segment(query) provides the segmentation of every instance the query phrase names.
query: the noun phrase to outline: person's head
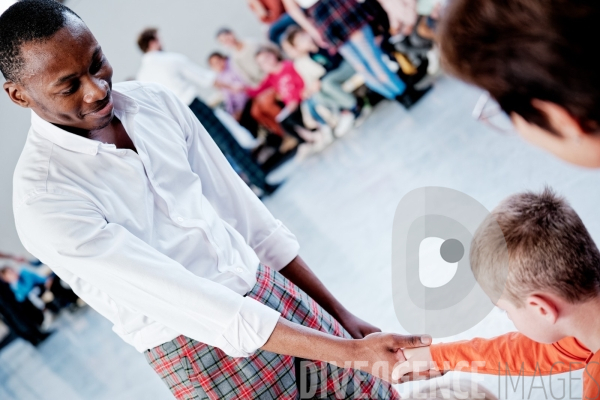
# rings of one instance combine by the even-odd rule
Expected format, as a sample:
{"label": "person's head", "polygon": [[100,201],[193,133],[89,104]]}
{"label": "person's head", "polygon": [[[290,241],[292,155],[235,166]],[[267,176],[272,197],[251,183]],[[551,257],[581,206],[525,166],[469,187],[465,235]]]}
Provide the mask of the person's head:
{"label": "person's head", "polygon": [[12,283],[10,284],[17,282],[19,279],[19,273],[14,269],[10,267],[6,266],[0,269],[0,279],[6,282],[7,283]]}
{"label": "person's head", "polygon": [[219,52],[213,52],[209,57],[208,59],[209,65],[213,71],[218,72],[218,73],[222,72],[227,68],[227,64],[228,58],[227,56]]}
{"label": "person's head", "polygon": [[318,47],[312,38],[306,31],[299,27],[295,25],[288,28],[284,37],[284,41],[290,45],[297,52],[301,54],[313,53],[318,51],[320,49]]}
{"label": "person's head", "polygon": [[3,86],[10,99],[19,106],[32,109],[42,118],[51,123],[75,131],[92,131],[108,126],[114,115],[112,96],[112,68],[95,38],[81,19],[68,8],[52,0],[22,0],[9,7],[0,17],[0,70],[6,79]]}
{"label": "person's head", "polygon": [[238,46],[238,41],[236,36],[232,30],[228,28],[222,28],[217,31],[216,37],[219,43],[225,47],[230,49],[234,49]]}
{"label": "person's head", "polygon": [[138,46],[143,53],[146,53],[154,51],[162,51],[163,47],[158,34],[158,29],[154,28],[147,28],[139,34],[137,42]]}
{"label": "person's head", "polygon": [[[597,301],[600,294],[600,253],[582,221],[576,213],[563,198],[559,197],[549,188],[540,193],[527,192],[511,196],[502,202],[478,229],[471,245],[471,267],[481,286],[493,298],[499,298],[496,305],[506,311],[519,331],[537,342],[550,343],[561,340],[572,323],[573,309],[591,301]],[[508,250],[508,261],[499,255]],[[500,226],[501,234],[497,233],[496,226]],[[501,284],[498,276],[505,276]]]}
{"label": "person's head", "polygon": [[283,58],[279,50],[271,46],[264,46],[259,48],[256,54],[256,59],[257,63],[263,72],[267,74],[273,73],[278,71],[281,65]]}
{"label": "person's head", "polygon": [[439,35],[443,62],[449,71],[460,78],[486,90],[512,118],[516,128],[526,140],[553,153],[565,160],[582,166],[600,167],[600,59],[594,50],[597,46],[597,27],[600,20],[600,3],[586,0],[453,0],[449,5],[442,19]]}

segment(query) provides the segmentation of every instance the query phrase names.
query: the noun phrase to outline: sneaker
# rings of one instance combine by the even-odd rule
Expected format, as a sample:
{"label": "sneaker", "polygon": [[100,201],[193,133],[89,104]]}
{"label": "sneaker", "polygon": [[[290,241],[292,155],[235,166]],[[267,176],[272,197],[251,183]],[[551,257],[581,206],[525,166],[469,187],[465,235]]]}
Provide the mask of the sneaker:
{"label": "sneaker", "polygon": [[297,148],[296,154],[294,158],[295,161],[300,162],[306,159],[315,153],[316,153],[316,151],[313,144],[311,143],[301,143]]}
{"label": "sneaker", "polygon": [[410,109],[423,97],[431,90],[433,86],[429,86],[423,89],[416,89],[412,86],[409,86],[403,94],[396,97],[396,101],[403,105],[406,109]]}
{"label": "sneaker", "polygon": [[334,132],[335,137],[339,138],[343,136],[349,132],[353,128],[356,118],[352,112],[346,112],[348,111],[342,113],[340,117],[336,128]]}

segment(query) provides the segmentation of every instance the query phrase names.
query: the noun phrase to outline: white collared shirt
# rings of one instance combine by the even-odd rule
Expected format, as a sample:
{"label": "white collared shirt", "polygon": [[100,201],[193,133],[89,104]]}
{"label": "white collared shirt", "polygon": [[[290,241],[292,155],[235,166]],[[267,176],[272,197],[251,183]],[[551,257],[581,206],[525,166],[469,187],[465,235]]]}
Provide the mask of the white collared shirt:
{"label": "white collared shirt", "polygon": [[142,58],[140,69],[136,78],[138,81],[159,83],[170,90],[186,105],[190,105],[194,99],[198,97],[198,88],[207,88],[212,87],[215,83],[217,78],[217,74],[211,70],[199,66],[194,63],[185,56],[181,54],[162,51],[153,51],[144,54]]}
{"label": "white collared shirt", "polygon": [[14,210],[17,230],[26,249],[52,268],[85,301],[114,324],[113,330],[141,352],[183,335],[219,348],[232,356],[248,356],[266,343],[278,320],[279,313],[245,296],[255,285],[259,261],[279,271],[297,256],[299,248],[296,238],[265,207],[238,176],[189,108],[161,86],[136,82],[116,84],[113,91],[115,111],[135,145],[138,153],[68,133],[32,114],[32,126],[14,175]]}

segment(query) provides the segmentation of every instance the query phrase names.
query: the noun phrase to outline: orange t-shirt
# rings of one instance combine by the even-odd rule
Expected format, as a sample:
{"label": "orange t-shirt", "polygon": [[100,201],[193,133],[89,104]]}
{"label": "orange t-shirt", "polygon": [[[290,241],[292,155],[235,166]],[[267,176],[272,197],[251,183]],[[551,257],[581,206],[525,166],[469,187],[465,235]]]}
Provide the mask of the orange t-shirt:
{"label": "orange t-shirt", "polygon": [[558,374],[576,370],[585,369],[583,379],[583,400],[600,400],[600,352],[594,354],[574,338],[567,338],[553,344],[543,344],[532,341],[520,333],[511,333],[492,339],[475,339],[468,341],[431,345],[432,358],[439,370],[462,370],[466,372],[471,371],[471,362],[485,362],[485,366],[476,366],[478,373],[499,375],[508,374],[518,374],[526,376],[538,376]]}

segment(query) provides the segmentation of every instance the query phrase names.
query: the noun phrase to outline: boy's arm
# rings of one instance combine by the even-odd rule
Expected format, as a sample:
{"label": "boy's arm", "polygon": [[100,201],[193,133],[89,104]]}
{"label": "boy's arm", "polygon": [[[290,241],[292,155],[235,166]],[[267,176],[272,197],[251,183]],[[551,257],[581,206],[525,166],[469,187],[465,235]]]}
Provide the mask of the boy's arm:
{"label": "boy's arm", "polygon": [[567,372],[584,368],[593,354],[574,338],[567,338],[553,344],[543,344],[532,341],[520,333],[511,333],[491,339],[484,339],[478,338],[468,341],[431,345],[431,357],[438,369],[446,371],[457,370],[469,371],[476,368],[478,373],[501,375],[508,374],[524,374],[525,376],[544,375]]}

